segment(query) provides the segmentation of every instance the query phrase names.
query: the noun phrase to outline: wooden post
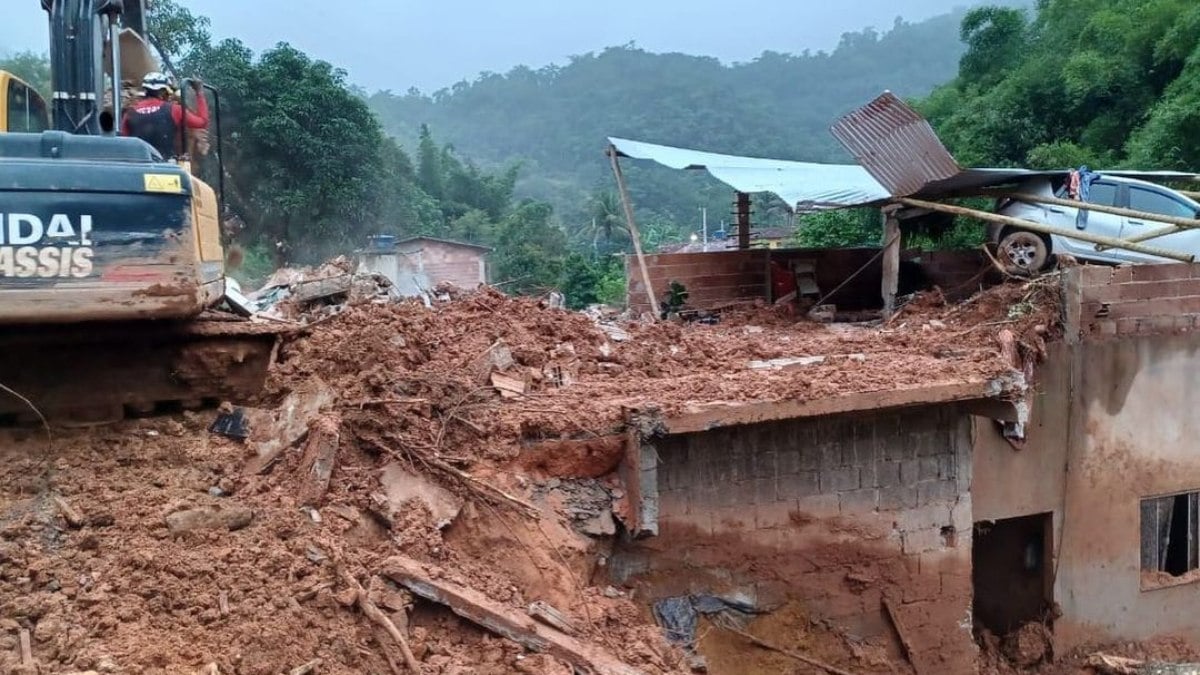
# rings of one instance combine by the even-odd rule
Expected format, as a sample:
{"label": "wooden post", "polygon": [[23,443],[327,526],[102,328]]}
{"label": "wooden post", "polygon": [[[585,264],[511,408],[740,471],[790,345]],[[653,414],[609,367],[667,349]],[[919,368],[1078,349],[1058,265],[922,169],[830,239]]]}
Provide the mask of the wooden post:
{"label": "wooden post", "polygon": [[649,303],[655,321],[659,318],[659,307],[645,261],[640,241],[640,235],[635,222],[633,208],[624,177],[619,164],[618,153],[615,147],[610,144],[608,152],[622,202],[624,212],[634,248]]}
{"label": "wooden post", "polygon": [[1052,234],[1100,245],[1137,252],[1187,263],[1194,262],[1195,256],[1175,251],[1130,242],[1118,238],[1105,236],[1077,230],[1055,227],[1035,222],[969,208],[903,197],[895,200],[905,205],[1007,225],[1041,233]]}
{"label": "wooden post", "polygon": [[884,223],[882,244],[884,248],[882,260],[882,281],[883,319],[889,319],[895,313],[895,302],[898,289],[898,282],[901,240],[899,220],[897,216],[898,205],[893,205],[883,208],[882,213]]}
{"label": "wooden post", "polygon": [[750,249],[751,208],[751,197],[748,193],[736,192],[736,217],[738,228],[738,248],[742,250]]}

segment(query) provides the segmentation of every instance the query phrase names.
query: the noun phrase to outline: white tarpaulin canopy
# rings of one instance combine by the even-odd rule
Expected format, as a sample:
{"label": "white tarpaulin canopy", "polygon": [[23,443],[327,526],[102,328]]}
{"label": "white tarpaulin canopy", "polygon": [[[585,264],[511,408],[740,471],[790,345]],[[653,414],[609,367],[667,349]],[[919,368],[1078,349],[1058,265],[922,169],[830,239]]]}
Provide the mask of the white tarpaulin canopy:
{"label": "white tarpaulin canopy", "polygon": [[[800,213],[880,204],[892,199],[893,195],[860,165],[814,163],[725,155],[610,137],[609,141],[620,155],[635,159],[650,160],[674,169],[689,170],[704,170],[738,192],[749,193],[771,192]],[[918,175],[911,183],[920,187],[914,192],[904,193],[934,199],[953,195],[978,193],[979,189],[1037,176],[1063,176],[1067,171],[1036,171],[1008,168],[958,168],[954,174],[946,177]],[[1197,180],[1197,173],[1162,171],[1103,170],[1101,174],[1153,181]],[[892,172],[904,177],[913,167],[901,166]],[[946,152],[947,166],[957,166]],[[914,165],[919,172],[925,166],[918,162]],[[909,155],[919,156],[917,150],[910,149]]]}
{"label": "white tarpaulin canopy", "polygon": [[610,137],[609,142],[620,155],[636,159],[649,160],[674,169],[704,170],[736,191],[746,193],[771,192],[799,212],[867,205],[888,200],[892,195],[859,165],[825,164],[724,155]]}

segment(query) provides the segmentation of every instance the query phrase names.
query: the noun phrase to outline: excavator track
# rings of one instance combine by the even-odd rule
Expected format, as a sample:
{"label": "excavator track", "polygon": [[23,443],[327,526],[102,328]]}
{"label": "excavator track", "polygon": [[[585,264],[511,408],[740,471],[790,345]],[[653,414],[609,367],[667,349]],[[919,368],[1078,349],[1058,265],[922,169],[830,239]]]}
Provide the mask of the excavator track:
{"label": "excavator track", "polygon": [[140,321],[52,326],[6,326],[0,330],[0,386],[0,425],[23,425],[39,420],[39,412],[54,424],[79,425],[104,423],[135,416],[218,405],[222,401],[244,403],[261,393],[280,338],[287,327],[233,319],[213,312],[191,321]]}

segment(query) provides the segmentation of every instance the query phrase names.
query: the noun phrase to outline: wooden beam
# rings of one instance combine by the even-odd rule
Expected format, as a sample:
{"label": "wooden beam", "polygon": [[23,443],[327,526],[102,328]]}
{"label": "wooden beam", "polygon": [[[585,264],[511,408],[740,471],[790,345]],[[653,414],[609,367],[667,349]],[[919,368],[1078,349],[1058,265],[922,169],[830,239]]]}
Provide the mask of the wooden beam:
{"label": "wooden beam", "polygon": [[533,651],[545,653],[562,660],[579,670],[604,675],[639,675],[640,671],[627,665],[600,645],[567,635],[551,627],[538,623],[523,612],[519,612],[489,598],[481,592],[454,582],[450,573],[431,565],[426,565],[404,556],[394,556],[385,561],[382,574],[422,598],[445,605],[454,613],[494,633],[509,639]]}
{"label": "wooden beam", "polygon": [[1054,205],[1096,212],[1154,222],[1173,225],[1184,228],[1200,228],[1200,219],[1190,219],[1097,204],[1091,204],[1086,202],[1015,192],[999,193],[1005,197],[1031,203]]}
{"label": "wooden beam", "polygon": [[898,290],[898,282],[900,255],[900,244],[901,236],[899,220],[895,209],[883,209],[882,215],[884,222],[884,233],[882,243],[884,248],[882,260],[882,280],[883,318],[888,319],[894,314],[896,297]]}
{"label": "wooden beam", "polygon": [[659,318],[660,310],[649,275],[640,241],[640,235],[635,222],[633,209],[624,177],[620,166],[617,149],[610,145],[608,151],[612,167],[619,191],[627,224],[629,230],[651,310],[655,321]]}
{"label": "wooden beam", "polygon": [[1055,227],[1032,221],[1005,216],[975,209],[909,198],[897,198],[898,203],[942,212],[1016,227],[1032,231],[1061,236],[1091,243],[1137,252],[1187,263],[1194,262],[1195,257],[1190,254],[1130,242],[1117,238],[1093,234],[1088,232]]}

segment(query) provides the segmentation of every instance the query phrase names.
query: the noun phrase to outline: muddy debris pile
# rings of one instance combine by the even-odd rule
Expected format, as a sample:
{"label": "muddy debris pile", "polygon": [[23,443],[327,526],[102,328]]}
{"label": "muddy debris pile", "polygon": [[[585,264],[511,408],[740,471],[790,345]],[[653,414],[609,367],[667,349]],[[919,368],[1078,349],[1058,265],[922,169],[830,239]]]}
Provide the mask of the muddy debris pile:
{"label": "muddy debris pile", "polygon": [[[667,640],[635,588],[612,587],[604,566],[622,532],[624,426],[632,410],[668,415],[710,402],[778,401],[882,390],[905,385],[978,380],[1011,371],[1023,355],[1035,355],[1054,332],[1053,288],[1021,284],[988,290],[966,305],[948,306],[932,297],[889,324],[834,325],[758,320],[751,311],[712,325],[631,322],[571,312],[490,290],[438,293],[430,303],[350,290],[329,312],[286,338],[261,402],[83,430],[8,430],[0,463],[0,673],[226,673],[684,673],[695,660]],[[281,313],[306,280],[277,279],[267,291],[290,294],[272,306]],[[335,263],[316,276],[318,284],[340,278]]]}

